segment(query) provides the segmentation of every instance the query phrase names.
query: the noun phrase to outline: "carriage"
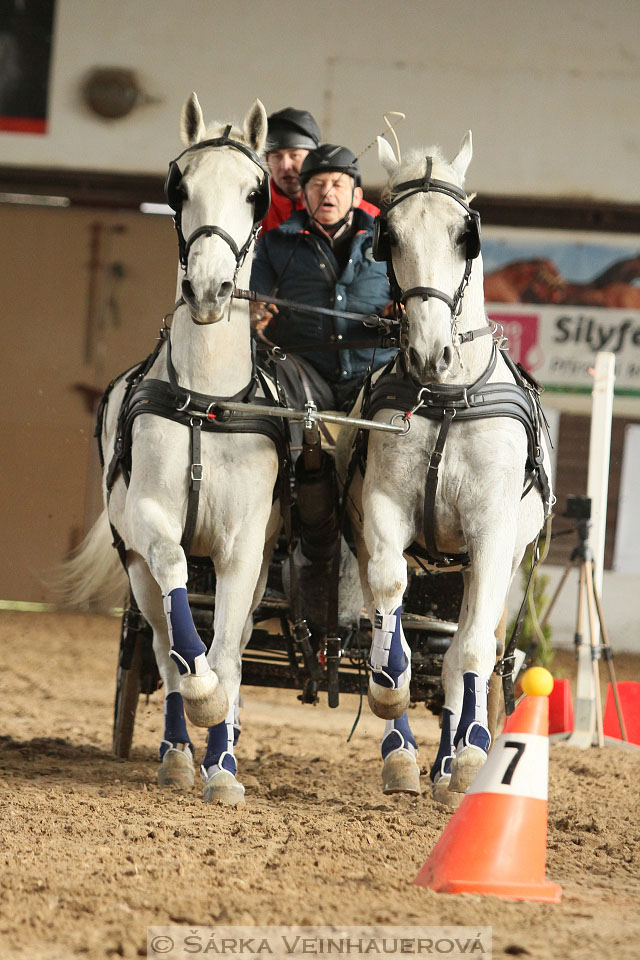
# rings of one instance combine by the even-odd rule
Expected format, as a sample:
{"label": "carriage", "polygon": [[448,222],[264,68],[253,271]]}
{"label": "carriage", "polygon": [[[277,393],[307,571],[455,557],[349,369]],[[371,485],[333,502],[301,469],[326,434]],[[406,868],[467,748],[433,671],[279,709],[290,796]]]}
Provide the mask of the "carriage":
{"label": "carriage", "polygon": [[[267,205],[268,177],[259,156],[266,138],[266,112],[257,100],[239,131],[221,124],[207,130],[194,94],[181,114],[185,151],[170,164],[166,196],[174,209],[179,248],[178,303],[150,358],[111,383],[98,421],[106,507],[68,571],[77,599],[90,596],[101,581],[123,575],[111,545],[116,545],[134,595],[122,621],[113,746],[121,757],[129,753],[138,697],[164,684],[165,734],[161,744],[160,784],[192,785],[195,770],[186,720],[209,731],[203,767],[205,801],[243,802],[245,789],[235,776],[234,717],[241,683],[299,688],[302,702],[314,702],[325,688],[330,706],[337,706],[340,692],[366,692],[370,708],[386,722],[381,753],[393,769],[383,788],[419,793],[419,770],[406,710],[411,700],[424,702],[442,717],[440,746],[430,773],[434,800],[458,803],[486,756],[491,742],[489,682],[502,675],[508,713],[512,707],[513,635],[496,666],[496,634],[510,580],[552,506],[538,385],[512,361],[483,308],[479,220],[462,187],[471,155],[470,134],[451,163],[435,150],[400,161],[379,137],[379,159],[389,175],[370,255],[387,263],[398,319],[392,332],[399,353],[368,382],[348,417],[286,406],[276,385],[257,368],[243,292],[248,276],[248,257]],[[326,537],[327,516],[322,516],[310,560],[308,602],[319,592],[319,614],[305,615],[295,583],[305,572],[296,562],[291,473],[284,439],[289,418],[302,420],[304,441],[295,469],[301,545],[305,538],[302,480],[309,480],[307,507],[328,497],[332,537]],[[334,452],[342,509],[318,439],[321,420],[342,423]],[[354,563],[348,540],[357,554],[358,588],[342,601]],[[443,277],[462,277],[451,295],[437,285]],[[430,578],[433,566],[449,569],[451,582]],[[327,481],[320,497],[313,494],[315,480]],[[440,582],[440,596],[430,595],[431,584]]]}

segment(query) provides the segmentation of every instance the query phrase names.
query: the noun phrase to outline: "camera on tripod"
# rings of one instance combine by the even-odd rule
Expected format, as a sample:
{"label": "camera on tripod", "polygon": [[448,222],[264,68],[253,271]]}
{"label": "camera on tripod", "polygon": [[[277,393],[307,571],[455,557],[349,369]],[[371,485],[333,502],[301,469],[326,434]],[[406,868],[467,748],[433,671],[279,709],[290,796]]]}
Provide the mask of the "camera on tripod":
{"label": "camera on tripod", "polygon": [[591,519],[591,498],[583,496],[568,495],[565,512],[561,515],[568,519],[572,519],[582,521]]}

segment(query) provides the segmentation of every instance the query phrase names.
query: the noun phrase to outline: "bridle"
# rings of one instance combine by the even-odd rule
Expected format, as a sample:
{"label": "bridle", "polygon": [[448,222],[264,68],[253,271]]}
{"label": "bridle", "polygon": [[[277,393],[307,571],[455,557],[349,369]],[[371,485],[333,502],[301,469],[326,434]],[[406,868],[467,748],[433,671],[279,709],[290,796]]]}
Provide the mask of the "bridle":
{"label": "bridle", "polygon": [[[198,142],[187,148],[170,162],[165,185],[165,194],[168,205],[174,210],[174,224],[177,231],[180,263],[187,274],[190,251],[195,241],[204,236],[208,237],[217,236],[224,240],[230,248],[236,260],[236,267],[233,280],[234,285],[239,271],[253,242],[258,234],[261,222],[268,210],[270,202],[269,175],[258,156],[251,148],[240,142],[229,137],[231,125],[227,125],[221,137]],[[224,229],[216,225],[203,225],[194,230],[186,240],[182,230],[182,207],[185,196],[181,183],[183,174],[177,162],[186,154],[209,147],[213,148],[230,147],[240,152],[250,159],[262,171],[262,177],[248,200],[254,203],[253,225],[245,243],[239,248],[233,237]]]}
{"label": "bridle", "polygon": [[[466,193],[455,184],[432,178],[433,157],[427,156],[424,178],[405,181],[394,186],[390,202],[385,203],[375,222],[372,254],[376,261],[386,261],[393,295],[397,303],[405,305],[409,299],[417,297],[424,301],[435,297],[446,303],[450,310],[453,338],[458,344],[471,340],[485,332],[485,328],[457,336],[456,322],[461,312],[464,293],[470,280],[473,262],[478,257],[481,248],[480,231],[480,214],[469,206]],[[415,286],[403,292],[398,282],[393,267],[391,245],[387,218],[389,211],[413,195],[430,192],[444,194],[458,203],[466,212],[466,231],[462,239],[465,244],[465,268],[461,282],[452,296],[437,288],[426,286]],[[492,333],[492,328],[486,328],[486,333]]]}

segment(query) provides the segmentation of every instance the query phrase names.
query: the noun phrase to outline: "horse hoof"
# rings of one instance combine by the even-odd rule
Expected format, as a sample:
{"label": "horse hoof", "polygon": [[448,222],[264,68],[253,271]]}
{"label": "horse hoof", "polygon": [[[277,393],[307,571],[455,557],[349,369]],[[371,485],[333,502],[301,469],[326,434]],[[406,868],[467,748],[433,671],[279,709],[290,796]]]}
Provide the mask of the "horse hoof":
{"label": "horse hoof", "polygon": [[416,760],[408,750],[399,749],[389,754],[384,762],[382,773],[383,792],[387,794],[404,793],[415,795],[420,795],[420,771]]}
{"label": "horse hoof", "polygon": [[451,766],[451,774],[450,789],[456,792],[464,794],[487,759],[487,754],[480,748],[472,745],[468,745],[460,750],[453,759]]}
{"label": "horse hoof", "polygon": [[213,670],[201,675],[188,675],[180,677],[180,692],[183,698],[185,712],[189,721],[198,727],[207,727],[214,726],[224,720],[227,715],[229,707],[226,693],[220,684],[217,676]]}
{"label": "horse hoof", "polygon": [[223,769],[216,772],[206,781],[204,788],[204,799],[206,803],[221,802],[230,805],[245,804],[245,788],[236,778],[231,772]]}
{"label": "horse hoof", "polygon": [[195,772],[190,750],[182,750],[170,747],[164,754],[159,772],[157,778],[159,787],[174,787],[184,790],[192,788],[194,784]]}
{"label": "horse hoof", "polygon": [[383,719],[397,719],[405,713],[409,705],[410,695],[410,686],[408,682],[398,689],[381,686],[370,678],[368,692],[368,701],[370,708],[375,715]]}
{"label": "horse hoof", "polygon": [[451,776],[447,774],[440,777],[439,780],[431,785],[431,794],[434,802],[451,809],[455,809],[460,803],[464,796],[464,793],[458,792],[450,789]]}

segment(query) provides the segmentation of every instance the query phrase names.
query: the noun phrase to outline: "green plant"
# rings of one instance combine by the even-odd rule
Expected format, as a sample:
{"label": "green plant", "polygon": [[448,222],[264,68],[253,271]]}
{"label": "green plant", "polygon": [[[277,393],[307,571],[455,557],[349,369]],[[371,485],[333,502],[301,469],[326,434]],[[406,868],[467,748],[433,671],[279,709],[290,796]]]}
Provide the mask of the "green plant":
{"label": "green plant", "polygon": [[[551,647],[551,628],[548,623],[541,629],[538,619],[538,611],[543,611],[548,607],[549,598],[547,590],[550,580],[549,576],[542,573],[536,568],[533,575],[529,599],[520,632],[517,641],[517,647],[530,655],[534,651],[531,663],[551,669],[551,665],[555,655]],[[520,574],[523,590],[526,590],[532,558],[532,547],[527,550],[520,570]],[[507,638],[511,637],[516,621],[517,613],[510,622],[507,632]],[[532,605],[534,609],[533,614],[531,609]]]}

